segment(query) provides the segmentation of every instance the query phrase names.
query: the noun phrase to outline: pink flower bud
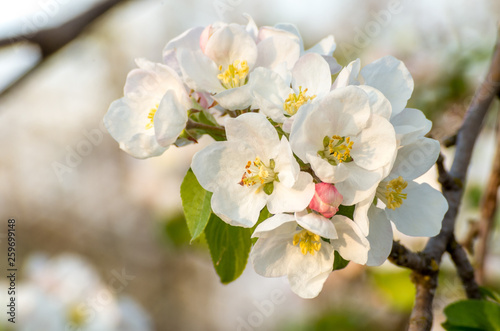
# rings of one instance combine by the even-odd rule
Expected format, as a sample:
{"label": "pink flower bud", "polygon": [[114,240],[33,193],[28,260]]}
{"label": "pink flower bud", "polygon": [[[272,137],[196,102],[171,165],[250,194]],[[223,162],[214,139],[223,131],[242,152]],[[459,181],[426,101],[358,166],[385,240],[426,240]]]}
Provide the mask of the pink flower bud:
{"label": "pink flower bud", "polygon": [[332,184],[322,182],[315,185],[315,193],[309,205],[309,208],[321,214],[326,218],[330,218],[334,216],[338,210],[339,205],[343,202],[343,196],[339,193],[335,186]]}

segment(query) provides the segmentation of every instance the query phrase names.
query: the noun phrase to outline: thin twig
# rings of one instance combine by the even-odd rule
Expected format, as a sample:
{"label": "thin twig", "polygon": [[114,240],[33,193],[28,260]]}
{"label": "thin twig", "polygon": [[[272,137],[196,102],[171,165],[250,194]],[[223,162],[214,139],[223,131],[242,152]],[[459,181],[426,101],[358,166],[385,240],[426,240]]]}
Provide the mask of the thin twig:
{"label": "thin twig", "polygon": [[447,248],[447,252],[448,251],[456,267],[459,276],[462,282],[464,288],[469,299],[480,299],[481,297],[478,284],[475,280],[474,275],[474,269],[470,263],[466,253],[462,246],[455,241],[454,236]]}
{"label": "thin twig", "polygon": [[[480,284],[484,284],[485,278],[485,259],[487,254],[488,240],[494,226],[494,218],[497,207],[497,195],[500,184],[500,132],[498,123],[497,122],[496,133],[496,143],[497,149],[494,158],[491,172],[481,205],[481,215],[478,230],[478,240],[475,257],[476,269],[476,279]],[[500,121],[500,116],[497,117]]]}

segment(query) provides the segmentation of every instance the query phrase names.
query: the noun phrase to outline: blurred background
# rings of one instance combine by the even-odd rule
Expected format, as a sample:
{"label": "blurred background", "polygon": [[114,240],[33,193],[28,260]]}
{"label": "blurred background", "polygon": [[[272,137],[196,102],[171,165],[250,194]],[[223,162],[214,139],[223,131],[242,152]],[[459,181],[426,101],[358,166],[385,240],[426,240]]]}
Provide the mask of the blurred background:
{"label": "blurred background", "polygon": [[[500,12],[500,3],[494,0],[388,1],[212,0],[144,0],[128,1],[90,0],[77,2],[64,0],[20,0],[0,2],[0,186],[1,252],[6,252],[7,219],[16,218],[18,280],[21,290],[18,299],[19,329],[30,330],[29,321],[55,318],[55,314],[36,312],[48,300],[19,299],[31,289],[51,295],[59,291],[71,291],[73,285],[99,284],[94,292],[79,288],[80,296],[62,299],[61,315],[78,324],[79,316],[72,313],[74,306],[84,302],[97,318],[114,306],[116,330],[404,330],[412,307],[414,290],[407,271],[389,264],[376,268],[369,268],[351,263],[346,269],[332,273],[317,299],[303,300],[291,292],[285,279],[268,279],[255,274],[250,264],[240,279],[228,285],[220,284],[204,243],[189,244],[189,235],[182,216],[179,188],[194,153],[210,141],[206,136],[199,144],[181,148],[172,147],[160,157],[138,161],[121,150],[103,127],[102,119],[112,101],[121,97],[127,73],[135,67],[134,59],[141,56],[160,63],[162,49],[168,41],[190,28],[220,20],[245,24],[244,12],[250,14],[259,26],[287,22],[295,24],[301,31],[306,47],[333,33],[337,42],[336,58],[342,66],[359,57],[363,66],[382,56],[392,55],[404,61],[415,80],[415,90],[408,106],[420,109],[434,122],[431,136],[443,141],[456,132],[475,90],[486,74],[495,41]],[[466,240],[472,223],[478,221],[482,196],[490,171],[495,148],[496,102],[493,106],[473,157],[465,200],[457,227],[458,240]],[[440,312],[449,303],[465,296],[452,266],[446,258],[435,305],[435,330],[444,319]],[[498,289],[500,285],[500,238],[497,230],[492,236],[486,262],[486,284]],[[426,239],[398,237],[415,250],[423,247]],[[437,187],[435,170],[431,169],[424,179]],[[443,149],[447,164],[451,163],[454,148]],[[111,299],[97,301],[111,287]],[[2,307],[9,300],[2,284]],[[1,257],[0,267],[6,271],[6,258]],[[0,330],[7,328],[3,311]],[[128,300],[128,309],[123,309],[122,300]],[[122,280],[122,287],[116,288],[116,279]],[[53,326],[45,330],[68,330]],[[65,279],[70,285],[60,289]],[[92,330],[112,330],[102,326]],[[126,327],[122,316],[129,316]]]}

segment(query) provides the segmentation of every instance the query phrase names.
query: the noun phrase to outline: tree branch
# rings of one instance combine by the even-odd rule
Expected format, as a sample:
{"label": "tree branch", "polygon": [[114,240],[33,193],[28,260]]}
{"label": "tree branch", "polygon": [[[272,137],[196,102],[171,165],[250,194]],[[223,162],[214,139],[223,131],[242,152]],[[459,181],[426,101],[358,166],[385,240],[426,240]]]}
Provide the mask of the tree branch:
{"label": "tree branch", "polygon": [[458,244],[454,237],[448,245],[447,249],[456,267],[459,276],[462,282],[464,288],[469,299],[480,299],[481,297],[479,287],[474,277],[474,269],[470,263],[466,253],[462,246]]}
{"label": "tree branch", "polygon": [[[42,60],[54,53],[73,40],[91,23],[122,0],[105,0],[95,6],[80,14],[74,18],[56,27],[44,29],[22,35],[15,36],[8,38],[0,39],[0,46],[6,46],[21,42],[29,42],[39,45],[42,55]],[[39,63],[15,81],[8,87],[2,91],[0,91],[0,95],[4,94],[25,77],[32,72],[41,63]]]}
{"label": "tree branch", "polygon": [[[457,135],[455,157],[449,175],[459,187],[452,189],[443,186],[443,193],[449,204],[449,208],[443,219],[442,228],[439,234],[429,240],[423,252],[427,256],[435,261],[439,267],[443,253],[454,239],[453,233],[457,214],[463,193],[464,184],[474,145],[481,128],[486,113],[494,97],[500,93],[500,37],[496,43],[491,65],[486,79],[477,90],[473,100],[465,116],[464,122]],[[438,271],[428,276],[418,271],[413,271],[413,279],[416,285],[416,298],[410,321],[409,330],[430,330],[433,318],[431,309],[435,291],[437,286]],[[459,256],[460,251],[453,250],[454,256]],[[476,296],[475,292],[469,294]]]}

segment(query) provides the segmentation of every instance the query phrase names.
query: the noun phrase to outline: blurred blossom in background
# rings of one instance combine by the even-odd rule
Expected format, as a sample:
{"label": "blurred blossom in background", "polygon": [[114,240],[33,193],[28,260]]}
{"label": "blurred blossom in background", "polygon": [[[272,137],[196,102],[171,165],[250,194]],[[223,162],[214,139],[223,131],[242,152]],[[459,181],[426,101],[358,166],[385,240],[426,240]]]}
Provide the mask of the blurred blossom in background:
{"label": "blurred blossom in background", "polygon": [[[41,48],[18,35],[32,37],[37,29],[49,30],[73,21],[86,11],[111,1],[20,0],[0,4],[0,54],[0,148],[3,157],[0,163],[0,219],[16,218],[20,270],[17,330],[63,330],[67,322],[87,323],[81,330],[319,330],[323,329],[356,330],[374,329],[404,330],[414,297],[414,290],[407,271],[389,264],[379,268],[369,268],[353,264],[331,275],[318,299],[302,300],[290,291],[285,280],[259,277],[249,265],[242,277],[228,285],[220,285],[204,242],[189,244],[189,236],[181,212],[179,186],[194,154],[211,139],[205,136],[198,144],[179,149],[172,147],[161,157],[138,161],[121,151],[102,125],[102,119],[112,101],[121,97],[127,73],[135,67],[134,59],[140,57],[161,63],[161,50],[167,42],[189,28],[222,20],[244,24],[243,12],[250,14],[259,26],[290,22],[299,28],[307,47],[332,33],[336,38],[337,48],[334,55],[343,66],[359,57],[363,66],[382,56],[392,55],[404,61],[415,80],[415,90],[408,106],[420,109],[435,123],[431,135],[440,141],[453,134],[459,126],[471,97],[486,71],[496,37],[497,23],[500,18],[500,4],[495,0],[469,1],[321,1],[175,0],[112,1],[113,5],[61,49]],[[494,148],[494,118],[490,118],[475,151],[459,229],[465,234],[468,220],[478,217],[479,203],[490,169]],[[435,310],[464,296],[459,281],[444,272]],[[487,264],[487,275],[491,287],[499,286],[500,242],[496,232]],[[109,302],[83,322],[79,304],[101,297]],[[114,272],[134,277],[119,292],[117,282],[110,285]],[[398,237],[415,249],[421,248],[426,240]],[[422,178],[437,187],[435,169]],[[453,148],[444,151],[448,162],[453,158]],[[4,248],[6,229],[0,229],[0,239]],[[437,331],[443,317],[434,318]],[[0,259],[2,270],[6,269],[6,259]],[[17,43],[5,45],[12,38]]]}

